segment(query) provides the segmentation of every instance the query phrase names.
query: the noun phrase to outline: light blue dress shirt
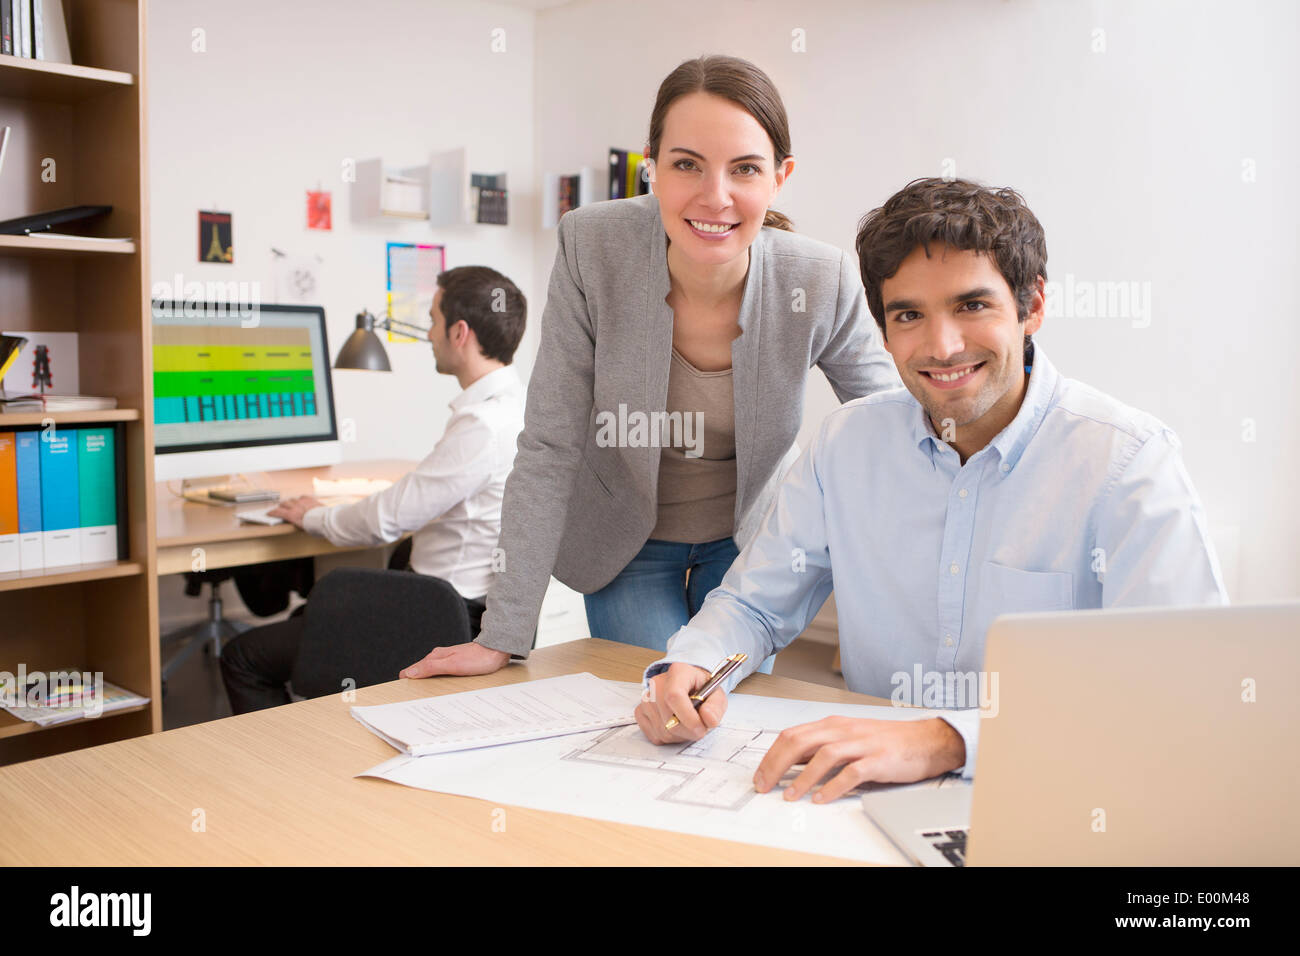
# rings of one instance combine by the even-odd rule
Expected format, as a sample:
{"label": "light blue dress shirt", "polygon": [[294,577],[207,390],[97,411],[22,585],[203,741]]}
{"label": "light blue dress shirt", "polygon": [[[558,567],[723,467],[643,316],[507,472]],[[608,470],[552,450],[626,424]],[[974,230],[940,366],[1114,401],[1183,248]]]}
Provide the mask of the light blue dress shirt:
{"label": "light blue dress shirt", "polygon": [[1022,408],[1009,425],[966,463],[936,435],[922,405],[904,388],[850,401],[828,414],[812,444],[791,467],[755,539],[745,548],[696,616],[669,641],[666,656],[646,670],[647,679],[680,661],[712,670],[728,653],[746,652],[749,660],[728,680],[727,691],[800,634],[835,589],[843,675],[850,690],[912,704],[950,708],[942,716],[963,736],[967,751],[962,776],[973,778],[977,752],[980,698],[967,692],[978,683],[989,625],[999,614],[1135,606],[1223,604],[1227,599],[1201,505],[1181,460],[1178,438],[1162,423],[1079,382],[1061,377],[1038,345]]}

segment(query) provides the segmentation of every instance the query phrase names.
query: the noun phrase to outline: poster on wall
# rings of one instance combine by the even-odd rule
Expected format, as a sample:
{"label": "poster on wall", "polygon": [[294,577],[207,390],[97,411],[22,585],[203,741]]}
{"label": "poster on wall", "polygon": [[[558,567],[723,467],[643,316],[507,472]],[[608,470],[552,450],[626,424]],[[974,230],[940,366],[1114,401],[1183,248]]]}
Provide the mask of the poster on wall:
{"label": "poster on wall", "polygon": [[199,217],[198,257],[200,262],[233,263],[232,213],[200,210]]}
{"label": "poster on wall", "polygon": [[[431,325],[430,311],[437,288],[436,281],[437,275],[445,270],[445,249],[444,245],[387,242],[387,313],[389,318],[419,327],[427,327]],[[420,340],[389,331],[389,342],[411,342]]]}
{"label": "poster on wall", "polygon": [[307,190],[307,229],[332,231],[332,220],[331,213],[332,197],[330,192],[317,190]]}

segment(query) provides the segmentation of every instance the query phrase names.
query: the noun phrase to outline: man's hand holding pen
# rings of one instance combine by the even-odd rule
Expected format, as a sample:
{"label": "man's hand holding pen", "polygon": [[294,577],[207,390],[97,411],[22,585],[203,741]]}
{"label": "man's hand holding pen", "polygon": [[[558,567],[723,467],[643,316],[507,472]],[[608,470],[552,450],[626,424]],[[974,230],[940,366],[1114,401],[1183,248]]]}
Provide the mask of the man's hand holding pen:
{"label": "man's hand holding pen", "polygon": [[[753,778],[756,791],[766,793],[798,768],[797,774],[784,791],[785,800],[798,800],[825,779],[826,783],[814,793],[813,802],[827,802],[845,795],[860,784],[870,781],[898,783],[914,782],[958,769],[966,762],[964,738],[947,722],[939,718],[904,720],[832,717],[784,729],[763,759]],[[746,659],[743,653],[726,658],[712,674],[700,667],[678,663],[651,679],[644,698],[634,714],[644,736],[657,745],[696,741],[720,724],[728,704],[721,683]]]}
{"label": "man's hand holding pen", "polygon": [[[725,691],[719,688],[710,693],[697,710],[690,696],[704,688],[712,676],[708,670],[687,664],[676,663],[666,671],[651,678],[646,698],[636,709],[635,715],[639,728],[652,743],[661,744],[698,740],[720,723],[726,710],[727,702]],[[668,726],[675,716],[677,722],[669,730]]]}

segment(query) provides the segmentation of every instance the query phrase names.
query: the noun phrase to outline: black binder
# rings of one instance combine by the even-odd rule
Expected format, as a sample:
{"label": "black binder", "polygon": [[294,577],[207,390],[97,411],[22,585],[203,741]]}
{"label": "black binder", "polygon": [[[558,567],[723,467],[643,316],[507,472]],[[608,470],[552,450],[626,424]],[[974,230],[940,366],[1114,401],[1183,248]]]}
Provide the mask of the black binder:
{"label": "black binder", "polygon": [[54,231],[54,227],[75,223],[80,223],[107,215],[111,212],[112,207],[108,205],[83,205],[2,221],[0,221],[0,234],[17,235]]}

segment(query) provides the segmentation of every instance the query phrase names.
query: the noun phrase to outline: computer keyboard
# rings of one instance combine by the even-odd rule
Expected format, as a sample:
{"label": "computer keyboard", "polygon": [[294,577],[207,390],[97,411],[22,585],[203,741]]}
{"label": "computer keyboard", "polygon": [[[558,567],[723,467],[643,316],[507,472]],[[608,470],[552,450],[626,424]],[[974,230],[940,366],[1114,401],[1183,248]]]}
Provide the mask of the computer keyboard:
{"label": "computer keyboard", "polygon": [[927,831],[920,834],[930,841],[932,846],[938,851],[954,866],[964,866],[968,833],[969,829],[955,829],[944,831]]}

